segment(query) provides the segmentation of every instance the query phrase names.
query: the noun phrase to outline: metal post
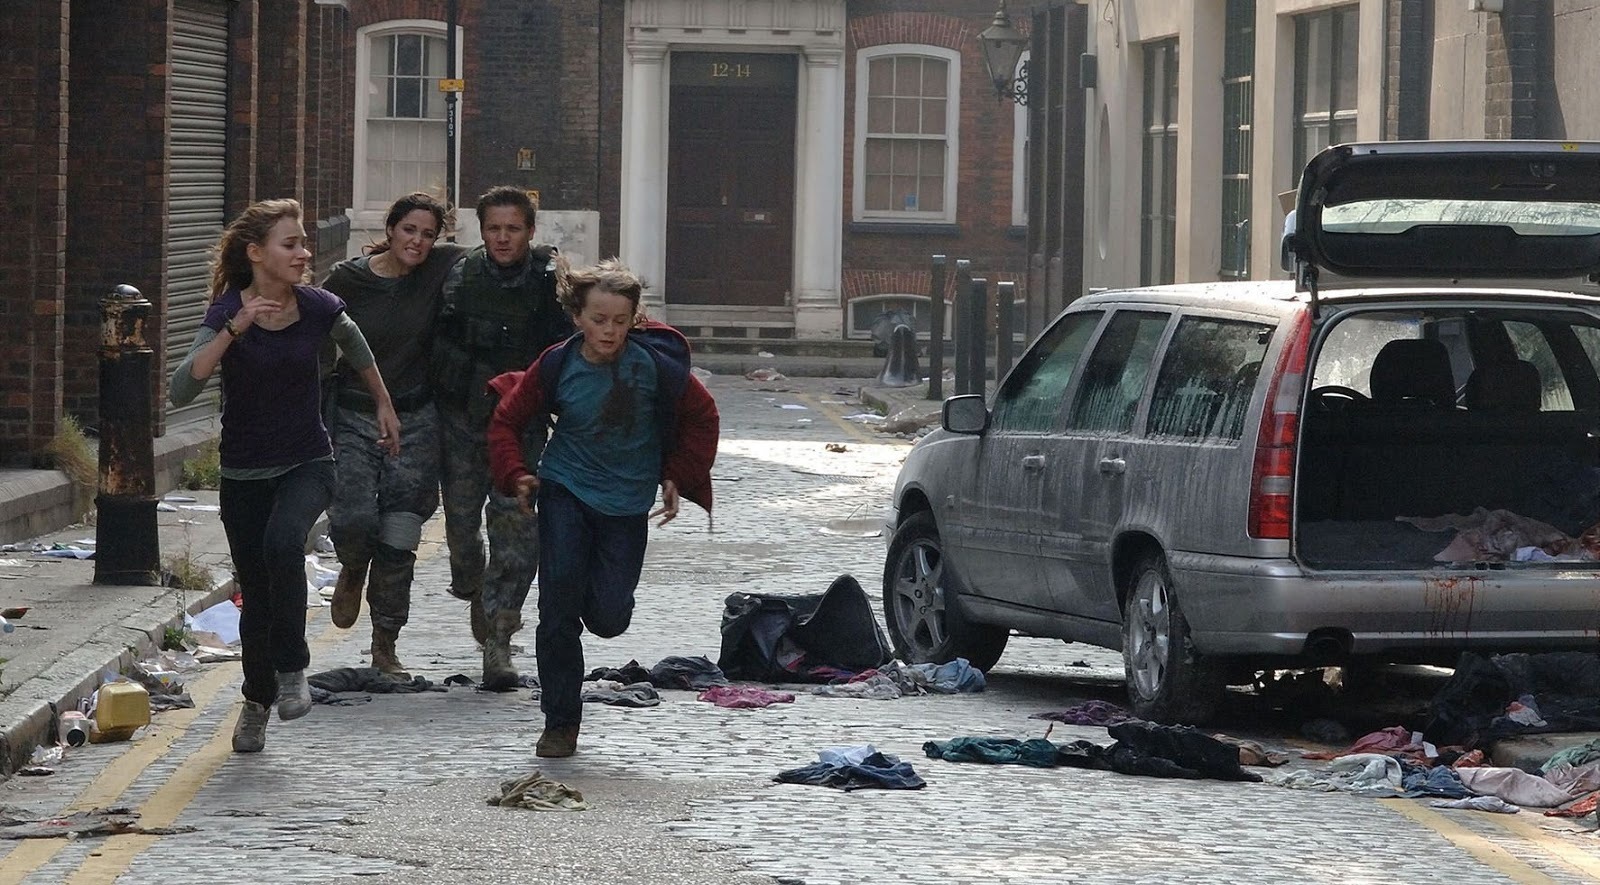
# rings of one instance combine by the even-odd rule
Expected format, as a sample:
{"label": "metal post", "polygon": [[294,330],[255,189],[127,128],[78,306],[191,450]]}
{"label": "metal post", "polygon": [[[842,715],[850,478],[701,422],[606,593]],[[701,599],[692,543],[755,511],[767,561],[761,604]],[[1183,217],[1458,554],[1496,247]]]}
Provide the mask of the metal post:
{"label": "metal post", "polygon": [[[457,122],[458,92],[452,90],[446,93],[446,205],[453,211],[457,204],[456,160],[457,156]],[[457,0],[446,0],[446,79],[456,80],[456,66],[457,44],[456,34],[457,14]],[[454,241],[453,225],[448,239]]]}
{"label": "metal post", "polygon": [[101,302],[102,322],[99,391],[100,439],[94,584],[145,585],[159,584],[160,558],[154,476],[152,390],[153,352],[146,341],[145,331],[151,319],[152,305],[132,286],[120,285]]}
{"label": "metal post", "polygon": [[997,385],[1010,369],[1013,361],[1013,307],[1015,300],[1015,282],[1003,281],[996,284],[997,317],[995,378]]}
{"label": "metal post", "polygon": [[955,286],[956,298],[955,302],[954,355],[955,365],[954,394],[959,395],[969,393],[971,386],[968,376],[970,369],[970,360],[968,355],[971,345],[971,337],[967,315],[962,309],[962,299],[971,286],[970,261],[965,259],[957,259],[956,263]]}
{"label": "metal post", "polygon": [[975,277],[970,280],[967,302],[962,314],[963,324],[968,328],[966,357],[969,362],[965,374],[969,385],[965,393],[984,394],[986,389],[987,311],[988,279]]}
{"label": "metal post", "polygon": [[946,255],[936,254],[931,257],[930,294],[929,376],[927,398],[936,401],[943,400],[943,385],[945,309],[944,295],[946,286],[945,272]]}

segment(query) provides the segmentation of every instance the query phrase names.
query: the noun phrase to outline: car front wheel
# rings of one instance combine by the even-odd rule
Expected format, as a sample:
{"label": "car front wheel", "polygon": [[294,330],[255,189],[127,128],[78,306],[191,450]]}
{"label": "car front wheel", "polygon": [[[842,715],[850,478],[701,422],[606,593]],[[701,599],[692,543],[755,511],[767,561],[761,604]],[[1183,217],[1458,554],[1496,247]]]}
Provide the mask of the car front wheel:
{"label": "car front wheel", "polygon": [[1004,628],[969,622],[961,612],[959,595],[951,589],[942,543],[932,514],[925,511],[910,516],[896,530],[889,548],[885,569],[883,599],[888,632],[899,658],[911,663],[943,663],[962,657],[979,670],[988,671],[1000,658],[1010,633]]}
{"label": "car front wheel", "polygon": [[1128,693],[1136,716],[1156,722],[1194,724],[1213,718],[1226,693],[1225,670],[1217,660],[1204,658],[1195,650],[1163,556],[1151,555],[1142,560],[1134,571],[1125,602],[1123,648]]}

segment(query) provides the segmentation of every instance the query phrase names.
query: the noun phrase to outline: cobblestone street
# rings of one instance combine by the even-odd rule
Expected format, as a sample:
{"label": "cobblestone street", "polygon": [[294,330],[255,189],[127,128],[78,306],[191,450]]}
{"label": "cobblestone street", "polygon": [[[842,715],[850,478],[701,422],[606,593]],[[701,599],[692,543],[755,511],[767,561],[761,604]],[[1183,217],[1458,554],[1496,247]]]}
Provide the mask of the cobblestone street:
{"label": "cobblestone street", "polygon": [[[482,885],[502,882],[665,883],[1014,883],[1081,882],[1410,883],[1583,882],[1600,873],[1600,843],[1591,836],[1547,830],[1536,812],[1509,816],[1433,810],[1424,803],[1294,791],[1261,784],[1160,780],[1093,771],[956,764],[925,758],[922,742],[968,735],[1040,737],[1047,723],[1026,717],[1091,696],[1119,699],[1122,663],[1114,652],[1042,639],[1014,638],[982,694],[875,701],[823,698],[797,690],[797,702],[756,710],[726,710],[671,690],[654,709],[587,705],[578,756],[538,761],[532,751],[542,723],[530,693],[482,694],[467,688],[317,708],[302,721],[271,723],[261,755],[234,755],[228,741],[238,709],[238,664],[211,665],[189,681],[198,709],[162,713],[133,741],[74,750],[54,778],[15,778],[0,786],[0,804],[34,816],[112,805],[137,809],[145,826],[193,827],[175,835],[0,843],[0,883],[357,882]],[[862,410],[847,382],[812,379],[760,383],[717,375],[708,382],[724,414],[714,524],[694,506],[652,538],[632,629],[615,640],[584,639],[588,667],[652,664],[666,655],[718,655],[722,600],[732,591],[818,593],[842,572],[853,573],[879,604],[884,539],[850,535],[851,520],[881,517],[907,444],[845,418]],[[477,679],[482,662],[468,631],[465,605],[449,596],[441,517],[429,523],[410,621],[398,649],[413,673],[437,682],[459,672]],[[929,784],[923,791],[854,791],[772,784],[772,774],[814,761],[820,749],[866,743],[911,762]],[[500,781],[538,770],[582,791],[592,811],[542,814],[487,806]],[[332,628],[324,611],[312,611],[313,670],[364,665],[369,635],[366,614],[350,632]],[[1104,729],[1055,725],[1050,739],[1109,742]],[[532,628],[520,632],[519,668],[533,673]]]}

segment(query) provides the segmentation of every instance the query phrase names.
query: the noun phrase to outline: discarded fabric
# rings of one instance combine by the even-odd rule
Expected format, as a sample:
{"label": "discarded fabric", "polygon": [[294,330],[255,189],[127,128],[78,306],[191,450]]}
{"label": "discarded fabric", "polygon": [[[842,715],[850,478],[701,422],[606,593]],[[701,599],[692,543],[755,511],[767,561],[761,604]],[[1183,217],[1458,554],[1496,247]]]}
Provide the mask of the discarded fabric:
{"label": "discarded fabric", "polygon": [[1546,808],[1564,805],[1577,797],[1545,779],[1514,768],[1484,767],[1461,769],[1458,773],[1462,782],[1475,793],[1498,797],[1514,805]]}
{"label": "discarded fabric", "polygon": [[926,784],[910,764],[902,761],[897,757],[880,753],[869,744],[857,747],[819,751],[819,761],[808,765],[780,772],[774,778],[776,782],[822,786],[850,791],[872,788],[885,789],[922,789]]}
{"label": "discarded fabric", "polygon": [[1430,754],[1420,735],[1412,732],[1403,726],[1395,726],[1370,733],[1358,739],[1347,750],[1334,752],[1318,752],[1302,754],[1305,759],[1327,760],[1349,755],[1376,753],[1413,756],[1420,759],[1438,755],[1436,751]]}
{"label": "discarded fabric", "polygon": [[839,575],[822,594],[796,596],[732,593],[725,600],[721,623],[721,646],[718,664],[731,680],[830,682],[840,671],[855,673],[881,665],[890,659],[890,649],[865,592],[853,575]]}
{"label": "discarded fabric", "polygon": [[1545,812],[1545,816],[1564,817],[1581,817],[1595,813],[1600,803],[1600,792],[1595,792],[1577,801],[1556,809],[1552,809]]}
{"label": "discarded fabric", "polygon": [[728,679],[721,669],[703,656],[669,656],[658,662],[649,672],[649,682],[657,688],[702,690],[715,686],[728,684]]}
{"label": "discarded fabric", "polygon": [[814,694],[825,697],[883,700],[893,700],[901,698],[905,692],[897,680],[887,673],[874,669],[859,675],[848,683],[819,686],[812,690]]}
{"label": "discarded fabric", "polygon": [[1016,764],[1044,768],[1058,766],[1056,745],[1043,738],[1025,740],[983,737],[958,737],[944,742],[928,741],[923,744],[923,750],[928,757],[953,762],[972,762],[990,764]]}
{"label": "discarded fabric", "polygon": [[715,686],[698,694],[698,700],[710,702],[720,707],[740,709],[762,708],[778,703],[794,703],[795,695],[788,692],[777,692],[749,686]]}
{"label": "discarded fabric", "polygon": [[334,705],[347,705],[364,702],[360,699],[351,697],[351,693],[394,694],[410,694],[434,691],[442,692],[446,690],[443,685],[435,685],[419,675],[407,680],[396,679],[373,667],[355,668],[347,667],[331,669],[307,676],[313,702]]}
{"label": "discarded fabric", "polygon": [[1407,798],[1415,798],[1430,796],[1455,799],[1472,795],[1472,791],[1463,782],[1457,772],[1447,766],[1437,766],[1426,769],[1420,768],[1404,777],[1402,782],[1403,796]]}
{"label": "discarded fabric", "polygon": [[1385,798],[1400,795],[1403,783],[1403,770],[1398,760],[1382,754],[1369,753],[1343,756],[1332,760],[1325,770],[1317,771],[1303,769],[1285,772],[1271,772],[1263,779],[1268,783],[1293,789],[1321,791],[1343,791],[1366,797]]}
{"label": "discarded fabric", "polygon": [[590,672],[586,677],[587,681],[609,680],[626,684],[651,681],[650,671],[639,664],[637,660],[631,660],[619,668],[598,668]]}
{"label": "discarded fabric", "polygon": [[1268,750],[1259,742],[1231,737],[1225,734],[1213,734],[1216,740],[1238,747],[1240,765],[1248,766],[1263,766],[1274,767],[1286,764],[1290,757],[1284,753]]}
{"label": "discarded fabric", "polygon": [[1049,711],[1030,714],[1029,718],[1053,721],[1082,726],[1107,726],[1135,718],[1127,710],[1109,702],[1101,700],[1091,700],[1059,711]]}
{"label": "discarded fabric", "polygon": [[145,827],[138,823],[139,816],[126,806],[102,809],[93,809],[55,818],[31,819],[12,817],[9,813],[0,811],[0,839],[14,840],[48,838],[74,838],[128,834],[169,835],[196,832],[193,826]]}
{"label": "discarded fabric", "polygon": [[192,617],[186,616],[186,626],[193,632],[208,632],[216,635],[226,647],[240,643],[240,609],[233,602],[225,600],[205,609]]}
{"label": "discarded fabric", "polygon": [[657,706],[662,701],[654,686],[647,682],[625,684],[609,680],[599,680],[583,690],[581,697],[584,702],[596,702],[610,705],[637,708]]}
{"label": "discarded fabric", "polygon": [[520,778],[504,781],[499,784],[500,794],[487,797],[487,804],[493,806],[522,808],[539,811],[584,811],[590,808],[579,791],[564,784],[547,778],[538,770]]}
{"label": "discarded fabric", "polygon": [[1499,813],[1514,814],[1521,811],[1519,807],[1494,796],[1475,796],[1461,799],[1433,801],[1429,803],[1430,807],[1445,809],[1465,809]]}

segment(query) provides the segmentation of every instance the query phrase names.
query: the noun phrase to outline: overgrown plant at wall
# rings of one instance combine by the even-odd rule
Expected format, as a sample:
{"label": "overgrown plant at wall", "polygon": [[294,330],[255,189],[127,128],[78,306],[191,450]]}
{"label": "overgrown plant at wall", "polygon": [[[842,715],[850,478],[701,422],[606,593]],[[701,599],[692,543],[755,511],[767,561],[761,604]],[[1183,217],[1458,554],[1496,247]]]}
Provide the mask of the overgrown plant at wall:
{"label": "overgrown plant at wall", "polygon": [[220,488],[220,457],[218,441],[212,440],[201,445],[195,456],[183,462],[180,469],[179,486],[189,490],[215,490]]}
{"label": "overgrown plant at wall", "polygon": [[98,483],[98,453],[95,446],[84,433],[81,425],[75,417],[68,415],[63,417],[54,436],[43,451],[47,467],[60,470],[70,479],[73,492],[73,514],[75,519],[87,519],[92,516],[94,500]]}

